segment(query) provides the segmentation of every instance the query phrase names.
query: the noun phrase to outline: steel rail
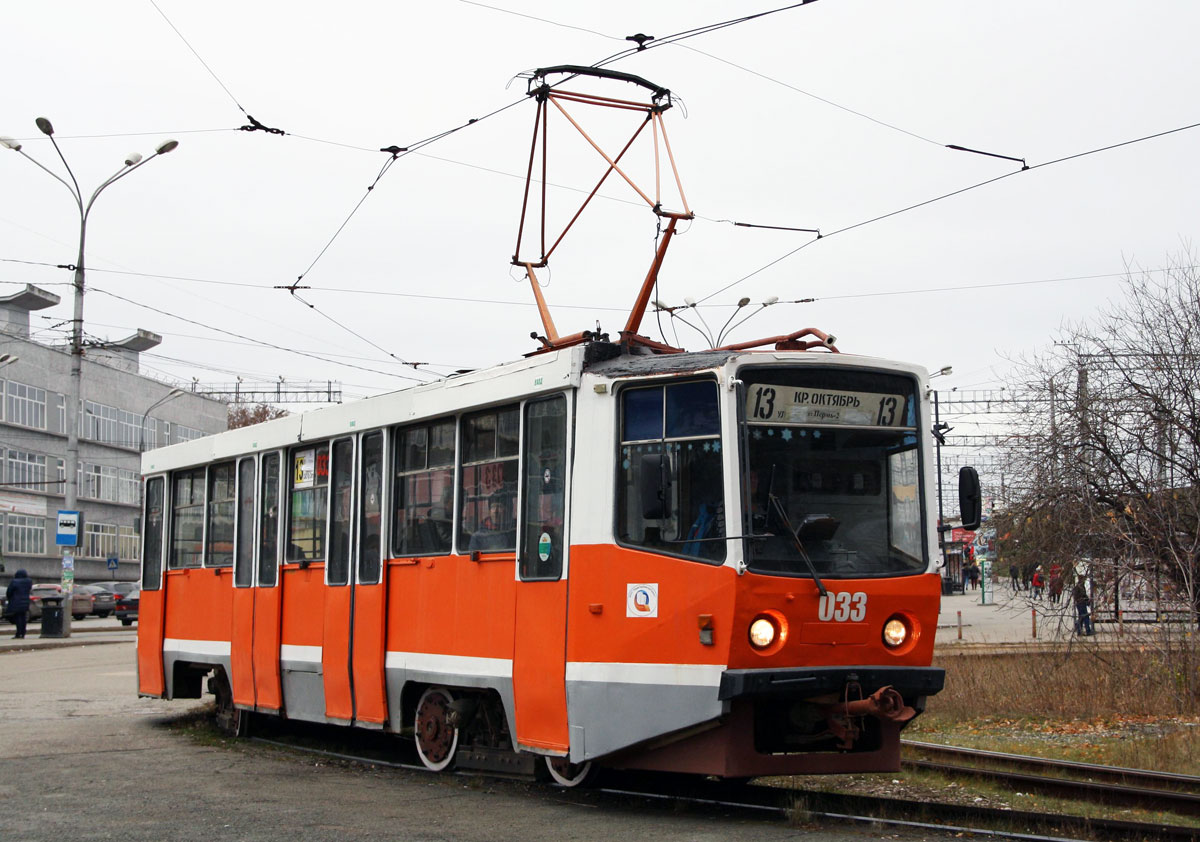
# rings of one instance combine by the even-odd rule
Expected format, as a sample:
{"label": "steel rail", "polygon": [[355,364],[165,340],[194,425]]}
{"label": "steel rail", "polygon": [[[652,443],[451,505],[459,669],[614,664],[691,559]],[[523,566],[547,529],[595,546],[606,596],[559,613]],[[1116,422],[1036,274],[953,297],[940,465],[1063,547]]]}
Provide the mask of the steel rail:
{"label": "steel rail", "polygon": [[[803,790],[697,779],[689,776],[640,773],[626,773],[623,787],[611,786],[585,790],[617,796],[663,800],[672,799],[688,803],[788,815],[797,812],[829,820],[1020,840],[1027,842],[1064,842],[1087,835],[1110,840],[1161,840],[1165,842],[1200,842],[1200,828],[993,808]],[[393,762],[362,755],[332,751],[253,736],[249,740],[285,749],[370,765],[383,766],[407,771],[430,772],[423,765]],[[456,772],[510,780],[514,776],[477,772]],[[1068,838],[1061,834],[1078,834]]]}
{"label": "steel rail", "polygon": [[1200,792],[1200,776],[1112,766],[1074,761],[1052,759],[1020,754],[1015,754],[902,739],[902,746],[933,754],[948,755],[964,758],[1004,762],[1018,767],[1047,769],[1053,771],[1069,771],[1126,783],[1135,783],[1143,785],[1177,785],[1189,788],[1193,791]]}

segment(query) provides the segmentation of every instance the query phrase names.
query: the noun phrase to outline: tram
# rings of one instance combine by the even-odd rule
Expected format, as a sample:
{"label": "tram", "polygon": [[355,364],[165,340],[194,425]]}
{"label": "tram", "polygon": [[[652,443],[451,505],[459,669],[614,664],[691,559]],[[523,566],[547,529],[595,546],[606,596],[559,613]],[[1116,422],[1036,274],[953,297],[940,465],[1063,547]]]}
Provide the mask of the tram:
{"label": "tram", "polygon": [[[580,785],[600,766],[725,776],[898,770],[900,731],[943,686],[943,670],[930,666],[940,601],[928,374],[917,366],[837,352],[833,338],[812,328],[760,342],[685,353],[637,334],[669,236],[662,244],[619,340],[588,332],[560,338],[538,292],[535,261],[525,262],[544,323],[538,351],[514,362],[151,451],[143,456],[145,499],[137,661],[139,694],[170,699],[215,694],[219,721],[230,733],[243,733],[251,714],[369,729],[412,738],[421,761],[435,772],[456,767],[546,775],[563,785]],[[964,520],[978,519],[978,478],[964,468]]]}

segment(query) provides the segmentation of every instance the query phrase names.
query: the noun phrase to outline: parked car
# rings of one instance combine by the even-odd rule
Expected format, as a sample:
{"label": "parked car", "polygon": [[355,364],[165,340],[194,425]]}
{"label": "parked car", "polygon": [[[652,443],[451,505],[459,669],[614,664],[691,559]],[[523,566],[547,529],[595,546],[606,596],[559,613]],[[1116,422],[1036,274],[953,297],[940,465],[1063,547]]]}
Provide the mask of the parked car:
{"label": "parked car", "polygon": [[115,610],[115,594],[97,585],[80,585],[75,588],[76,593],[90,594],[92,598],[92,613],[100,618],[105,618]]}
{"label": "parked car", "polygon": [[[42,598],[47,597],[62,597],[62,586],[57,584],[35,584],[31,591],[29,620],[40,620],[43,612]],[[77,589],[72,592],[71,614],[73,619],[81,620],[93,612],[93,598],[91,593],[82,593]]]}
{"label": "parked car", "polygon": [[137,581],[104,581],[91,583],[95,587],[101,588],[115,595],[127,593],[140,586]]}
{"label": "parked car", "polygon": [[118,594],[116,601],[115,614],[123,625],[130,626],[137,619],[140,594],[140,588],[136,585],[128,593]]}

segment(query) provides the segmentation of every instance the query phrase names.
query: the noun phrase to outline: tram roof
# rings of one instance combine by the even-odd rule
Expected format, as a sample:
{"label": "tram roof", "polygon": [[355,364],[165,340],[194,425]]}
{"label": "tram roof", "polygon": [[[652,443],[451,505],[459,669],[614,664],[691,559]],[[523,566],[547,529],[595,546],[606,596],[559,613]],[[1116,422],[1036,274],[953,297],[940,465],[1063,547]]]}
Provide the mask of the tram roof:
{"label": "tram roof", "polygon": [[143,453],[142,470],[144,475],[296,445],[308,441],[319,441],[427,418],[431,419],[474,408],[483,408],[578,386],[584,374],[609,378],[684,374],[721,369],[735,359],[746,362],[841,365],[864,365],[923,374],[918,367],[873,358],[816,352],[738,351],[708,351],[673,354],[629,354],[610,343],[591,343],[536,355],[345,404],[321,408]]}

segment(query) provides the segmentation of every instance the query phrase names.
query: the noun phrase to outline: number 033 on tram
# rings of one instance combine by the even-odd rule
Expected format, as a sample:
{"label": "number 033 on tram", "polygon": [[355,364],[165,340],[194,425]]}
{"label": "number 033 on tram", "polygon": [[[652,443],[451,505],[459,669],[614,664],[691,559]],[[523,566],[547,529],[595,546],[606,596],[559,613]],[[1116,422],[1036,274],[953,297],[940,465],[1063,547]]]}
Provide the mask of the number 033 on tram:
{"label": "number 033 on tram", "polygon": [[207,675],[222,725],[237,732],[253,712],[411,736],[425,765],[548,773],[562,784],[580,783],[598,766],[731,776],[897,770],[900,731],[943,686],[943,670],[930,667],[941,589],[934,561],[936,511],[927,493],[933,478],[927,374],[918,367],[846,354],[783,351],[634,354],[594,341],[397,392],[175,445],[145,454],[144,546],[138,648],[138,692],[163,698],[200,697]]}

